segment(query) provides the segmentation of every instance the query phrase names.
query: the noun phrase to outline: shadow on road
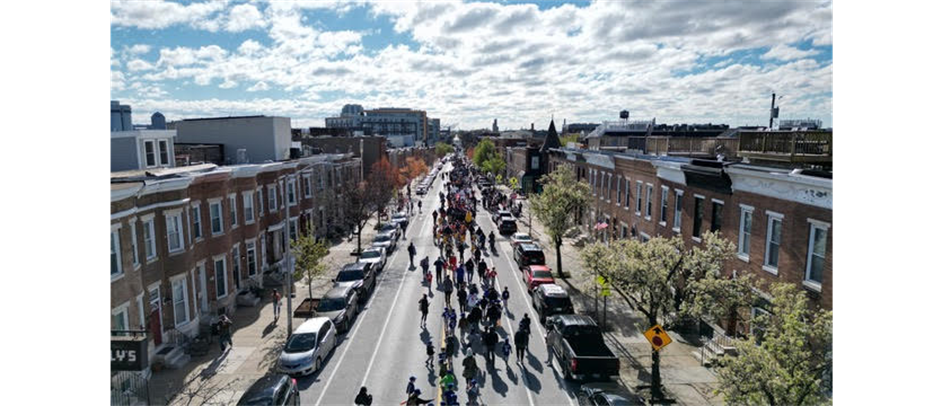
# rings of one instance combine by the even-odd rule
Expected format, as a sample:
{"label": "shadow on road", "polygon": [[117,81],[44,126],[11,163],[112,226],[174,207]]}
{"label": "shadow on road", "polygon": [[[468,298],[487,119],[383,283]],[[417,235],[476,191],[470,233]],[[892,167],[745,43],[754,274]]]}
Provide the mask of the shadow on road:
{"label": "shadow on road", "polygon": [[533,374],[525,368],[521,368],[521,373],[525,378],[526,387],[530,390],[536,393],[540,393],[542,386],[539,379]]}
{"label": "shadow on road", "polygon": [[491,383],[492,381],[491,387],[499,394],[503,397],[506,397],[508,390],[508,386],[500,377],[498,373],[500,371],[495,367],[494,363],[486,363],[487,369],[489,373],[488,376],[492,377]]}

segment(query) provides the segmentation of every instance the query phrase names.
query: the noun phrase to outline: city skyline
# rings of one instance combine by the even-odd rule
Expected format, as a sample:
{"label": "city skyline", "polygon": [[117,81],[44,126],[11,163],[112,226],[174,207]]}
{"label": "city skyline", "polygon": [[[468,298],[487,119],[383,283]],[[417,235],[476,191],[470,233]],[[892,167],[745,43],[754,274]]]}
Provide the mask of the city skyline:
{"label": "city skyline", "polygon": [[340,2],[268,3],[220,2],[113,2],[111,8],[111,98],[134,105],[133,123],[147,123],[152,112],[161,111],[170,120],[195,117],[259,114],[291,117],[293,127],[323,126],[325,117],[336,116],[344,104],[357,103],[367,108],[404,107],[421,109],[442,120],[442,126],[458,124],[461,129],[488,128],[496,117],[503,129],[546,127],[551,115],[572,122],[615,120],[620,109],[630,109],[632,118],[670,123],[714,122],[734,125],[767,125],[770,93],[780,94],[781,118],[820,118],[826,127],[832,126],[832,4],[827,2],[726,3],[640,4],[601,2],[522,2],[426,3]]}

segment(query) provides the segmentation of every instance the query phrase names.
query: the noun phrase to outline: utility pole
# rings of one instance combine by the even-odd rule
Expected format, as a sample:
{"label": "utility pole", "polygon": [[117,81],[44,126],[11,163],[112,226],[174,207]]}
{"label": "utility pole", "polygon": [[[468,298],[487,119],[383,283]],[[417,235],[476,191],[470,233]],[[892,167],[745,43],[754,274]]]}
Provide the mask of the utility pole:
{"label": "utility pole", "polygon": [[284,257],[284,262],[283,266],[286,271],[284,277],[286,288],[285,296],[287,301],[287,334],[289,338],[293,331],[292,320],[293,316],[292,309],[293,277],[294,265],[291,251],[289,247],[291,242],[290,237],[290,218],[289,205],[287,197],[288,185],[289,180],[285,176],[283,191],[283,200],[285,209],[284,212],[284,219],[285,225],[283,229],[283,244],[285,252]]}
{"label": "utility pole", "polygon": [[772,100],[770,112],[769,127],[770,132],[772,130],[773,122],[774,118],[778,118],[778,110],[775,106],[776,95],[774,92],[772,95]]}

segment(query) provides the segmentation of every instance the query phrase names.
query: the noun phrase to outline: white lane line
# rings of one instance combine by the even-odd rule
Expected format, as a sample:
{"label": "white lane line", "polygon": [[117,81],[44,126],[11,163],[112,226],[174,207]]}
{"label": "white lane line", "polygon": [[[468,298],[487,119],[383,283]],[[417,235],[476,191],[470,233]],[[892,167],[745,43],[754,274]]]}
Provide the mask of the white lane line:
{"label": "white lane line", "polygon": [[[522,370],[525,368],[521,368],[521,376],[526,382],[528,386],[524,388],[527,395],[529,404],[532,406],[535,404],[534,403],[529,386],[531,381],[527,378],[527,374]],[[506,309],[503,309],[501,313],[502,313],[502,319],[504,320],[505,324],[510,332],[509,340],[513,341],[514,336],[515,332],[508,316],[507,317]],[[495,286],[500,292],[499,276],[495,276]],[[527,306],[526,301],[524,301],[524,305]],[[507,303],[508,308],[510,303]]]}
{"label": "white lane line", "polygon": [[[344,360],[347,353],[352,346],[353,341],[360,327],[363,323],[361,321],[364,315],[371,310],[371,305],[374,299],[378,296],[378,292],[374,291],[368,302],[366,303],[367,309],[357,317],[356,326],[350,336],[345,339],[346,345],[339,360],[335,364],[334,368],[324,386],[322,391],[315,404],[321,404],[321,401],[328,390],[337,371],[343,363]],[[376,284],[381,286],[386,277],[390,273],[388,269],[384,269],[380,281]],[[402,250],[397,249],[388,263],[394,263],[401,251]],[[407,233],[411,224],[406,229]],[[402,284],[401,282],[399,289],[401,290]],[[403,280],[406,278],[404,273]],[[398,299],[398,291],[396,296]]]}
{"label": "white lane line", "polygon": [[[396,307],[401,290],[408,275],[408,272],[404,272],[403,276],[400,282],[395,298],[390,307],[379,337],[374,348],[374,350],[367,367],[366,371],[363,376],[360,386],[365,386],[368,377],[373,365],[380,346],[383,342],[383,338],[387,330],[388,324],[391,319],[391,316]],[[408,226],[405,234],[407,237],[410,227],[421,222],[417,220]]]}

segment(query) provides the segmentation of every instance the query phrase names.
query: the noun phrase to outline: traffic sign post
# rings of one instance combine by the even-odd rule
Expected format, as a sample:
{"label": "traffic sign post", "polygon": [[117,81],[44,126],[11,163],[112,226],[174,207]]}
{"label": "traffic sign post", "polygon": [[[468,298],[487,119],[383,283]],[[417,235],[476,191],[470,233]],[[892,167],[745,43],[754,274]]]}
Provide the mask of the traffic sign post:
{"label": "traffic sign post", "polygon": [[656,324],[645,332],[644,335],[648,340],[656,351],[658,351],[672,342],[672,340],[667,334],[665,330],[658,324]]}

